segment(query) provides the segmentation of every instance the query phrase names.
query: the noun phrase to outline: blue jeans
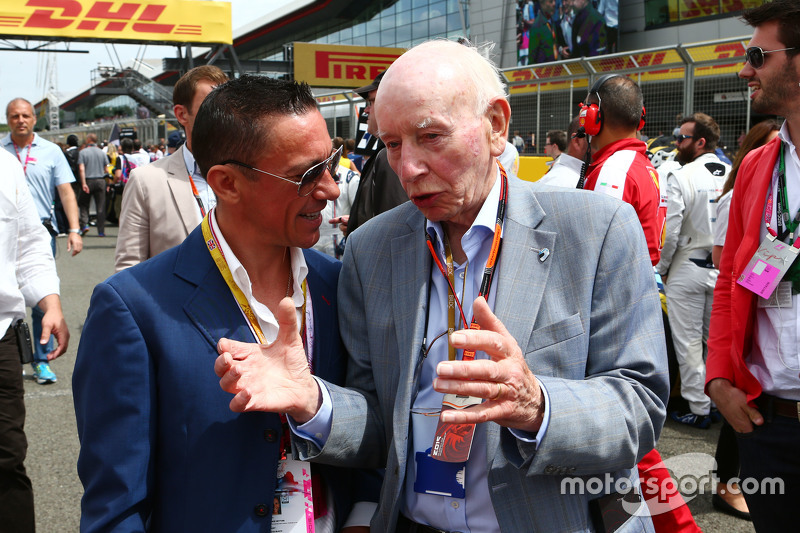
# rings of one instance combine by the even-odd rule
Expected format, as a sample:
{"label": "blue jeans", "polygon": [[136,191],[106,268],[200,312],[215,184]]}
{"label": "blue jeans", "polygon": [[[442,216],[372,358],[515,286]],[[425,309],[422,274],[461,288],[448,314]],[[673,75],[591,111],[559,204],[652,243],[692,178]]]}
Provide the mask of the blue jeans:
{"label": "blue jeans", "polygon": [[[37,305],[32,308],[32,323],[33,327],[32,338],[34,349],[33,359],[35,363],[48,363],[47,354],[55,348],[54,336],[51,335],[47,343],[43,345],[39,342],[42,332],[42,320],[44,313],[42,309]],[[55,258],[56,253],[56,242],[55,237],[51,237],[51,247]]]}
{"label": "blue jeans", "polygon": [[[740,486],[743,490],[756,532],[766,532],[796,531],[797,517],[794,513],[800,500],[800,455],[798,455],[798,443],[800,443],[800,420],[777,415],[761,410],[765,420],[763,426],[755,426],[754,431],[746,434],[737,433],[740,462]],[[767,478],[773,479],[780,478],[783,482],[783,494],[770,494],[770,488],[775,487]],[[750,495],[748,488],[758,487],[759,489]],[[757,486],[752,480],[758,481]]]}

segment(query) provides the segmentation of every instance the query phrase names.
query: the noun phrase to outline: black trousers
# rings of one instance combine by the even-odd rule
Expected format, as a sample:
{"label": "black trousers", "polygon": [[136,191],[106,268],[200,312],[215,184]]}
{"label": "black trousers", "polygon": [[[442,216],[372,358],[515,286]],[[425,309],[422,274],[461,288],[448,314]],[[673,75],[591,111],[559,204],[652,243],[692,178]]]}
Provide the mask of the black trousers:
{"label": "black trousers", "polygon": [[78,200],[79,212],[79,220],[81,229],[85,228],[88,224],[89,216],[89,211],[91,198],[94,198],[97,211],[97,230],[99,234],[103,234],[105,225],[106,213],[106,182],[104,178],[87,178],[86,182],[89,189],[89,194],[82,191]]}
{"label": "black trousers", "polygon": [[25,471],[24,462],[27,451],[27,442],[24,430],[25,412],[22,368],[13,328],[9,328],[0,342],[0,530],[24,533],[35,531],[34,506],[32,484]]}
{"label": "black trousers", "polygon": [[738,446],[736,438],[736,433],[726,420],[723,419],[716,450],[715,457],[717,464],[717,472],[720,482],[727,483],[733,478],[739,476],[739,461]]}
{"label": "black trousers", "polygon": [[794,513],[800,500],[800,457],[798,457],[798,443],[800,443],[800,421],[796,418],[785,417],[775,414],[767,407],[758,404],[759,409],[765,420],[763,426],[755,426],[753,432],[744,434],[736,433],[739,449],[741,486],[757,533],[796,531],[797,521]]}

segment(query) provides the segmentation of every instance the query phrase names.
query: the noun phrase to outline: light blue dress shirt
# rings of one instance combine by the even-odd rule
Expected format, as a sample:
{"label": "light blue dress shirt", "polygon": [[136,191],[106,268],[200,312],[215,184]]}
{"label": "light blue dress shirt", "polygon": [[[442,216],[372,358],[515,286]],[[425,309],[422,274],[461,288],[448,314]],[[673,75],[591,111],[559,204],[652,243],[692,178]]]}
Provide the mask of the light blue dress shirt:
{"label": "light blue dress shirt", "polygon": [[[184,161],[187,169],[192,169],[192,177],[205,210],[207,214],[211,208],[215,207],[217,203],[215,193],[210,187],[200,171],[192,154],[187,147],[184,147],[183,154]],[[198,205],[197,212],[201,213]]]}
{"label": "light blue dress shirt", "polygon": [[35,132],[33,140],[27,147],[18,147],[19,156],[9,133],[1,142],[3,146],[11,155],[20,160],[24,167],[27,159],[26,180],[34,200],[38,214],[41,219],[51,218],[54,228],[58,229],[52,213],[55,189],[58,185],[74,182],[75,179],[65,156],[59,146],[42,138]]}

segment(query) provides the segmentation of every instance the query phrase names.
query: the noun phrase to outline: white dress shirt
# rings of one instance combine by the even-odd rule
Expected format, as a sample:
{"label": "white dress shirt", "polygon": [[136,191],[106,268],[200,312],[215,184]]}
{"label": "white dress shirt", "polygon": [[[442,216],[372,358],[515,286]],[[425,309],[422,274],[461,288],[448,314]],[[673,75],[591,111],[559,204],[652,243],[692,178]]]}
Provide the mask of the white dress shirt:
{"label": "white dress shirt", "polygon": [[[260,327],[268,343],[274,342],[278,333],[278,321],[268,307],[254,298],[252,291],[252,284],[248,274],[244,267],[235,255],[225,239],[217,223],[215,211],[211,211],[212,223],[218,243],[230,270],[234,281],[240,289],[257,318]],[[298,325],[302,323],[303,296],[302,285],[308,273],[308,268],[301,248],[291,247],[289,251],[291,263],[293,286],[293,300],[296,308]],[[313,318],[310,294],[307,287],[306,318],[306,326],[309,337],[309,353],[312,353],[313,327]],[[284,282],[287,287],[290,281],[286,279]],[[258,341],[254,333],[254,341]]]}
{"label": "white dress shirt", "polygon": [[32,307],[49,294],[59,294],[59,281],[52,252],[50,235],[41,223],[33,198],[26,182],[22,167],[16,158],[4,150],[0,150],[0,259],[0,336],[4,335],[12,323],[26,316],[26,307]]}
{"label": "white dress shirt", "polygon": [[575,189],[579,180],[582,167],[584,162],[581,160],[571,156],[566,153],[562,153],[553,163],[549,171],[541,178],[537,182],[543,184]]}
{"label": "white dress shirt", "polygon": [[[749,369],[761,384],[764,392],[785,399],[800,401],[800,340],[797,335],[800,330],[800,306],[798,302],[800,295],[793,295],[791,308],[757,308],[752,350],[746,362]],[[788,133],[787,123],[784,123],[778,135],[785,147],[786,183],[790,216],[794,217],[800,207],[800,159]],[[774,172],[772,186],[773,199],[777,198],[777,180]],[[774,208],[769,218],[771,227],[776,227],[776,216]],[[762,221],[761,228],[761,241],[765,238],[767,231]]]}

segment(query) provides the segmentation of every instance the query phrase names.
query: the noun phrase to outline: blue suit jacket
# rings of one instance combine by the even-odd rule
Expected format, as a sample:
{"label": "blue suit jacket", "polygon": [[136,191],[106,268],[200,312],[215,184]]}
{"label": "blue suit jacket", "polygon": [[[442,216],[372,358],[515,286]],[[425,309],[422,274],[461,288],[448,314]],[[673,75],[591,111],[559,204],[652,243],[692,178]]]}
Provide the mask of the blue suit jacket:
{"label": "blue suit jacket", "polygon": [[[270,413],[235,413],[228,409],[232,396],[221,389],[213,368],[217,355],[216,344],[221,337],[253,342],[252,334],[240,310],[208,252],[199,226],[182,244],[146,262],[116,274],[95,288],[79,347],[73,378],[74,397],[81,448],[77,471],[86,490],[82,500],[81,531],[270,531],[271,514],[259,517],[254,509],[263,504],[271,512],[282,429],[278,415]],[[313,362],[315,374],[338,383],[344,382],[346,365],[337,328],[336,285],[341,263],[314,251],[303,251],[309,268],[308,285],[313,304],[315,335]],[[339,470],[337,476],[326,475],[325,465],[319,470],[334,490],[338,520],[344,520],[349,510],[351,476]]]}
{"label": "blue suit jacket", "polygon": [[[588,502],[602,494],[570,494],[563,480],[574,476],[637,480],[635,464],[654,447],[665,418],[665,402],[668,395],[666,352],[660,306],[654,277],[641,226],[631,206],[600,194],[538,185],[511,179],[502,250],[498,260],[495,313],[518,343],[529,366],[548,391],[551,413],[548,430],[538,447],[519,441],[506,429],[494,423],[481,424],[478,430],[486,432],[490,495],[502,532],[593,531]],[[342,337],[349,352],[347,389],[330,385],[334,407],[331,434],[321,451],[309,441],[295,441],[302,456],[332,464],[386,466],[380,505],[372,521],[373,531],[393,532],[402,502],[409,448],[409,413],[417,385],[414,372],[420,363],[432,260],[425,244],[425,219],[410,202],[375,218],[349,237],[339,285],[340,324]],[[653,530],[648,516],[630,518],[619,532]],[[540,261],[539,250],[549,248],[549,258]]]}

